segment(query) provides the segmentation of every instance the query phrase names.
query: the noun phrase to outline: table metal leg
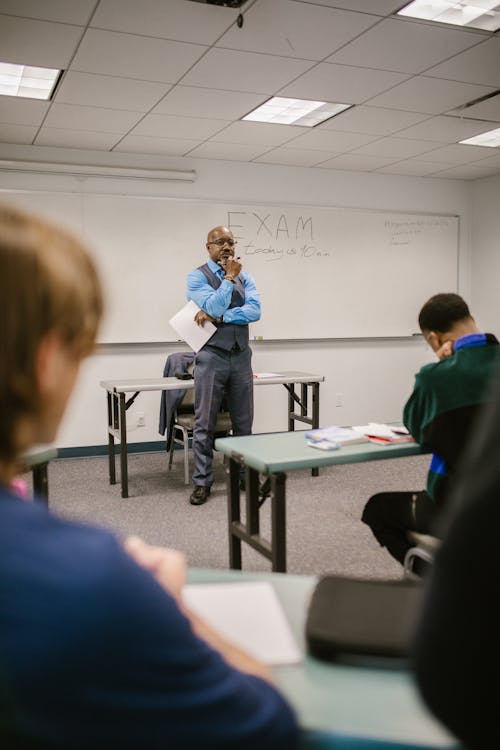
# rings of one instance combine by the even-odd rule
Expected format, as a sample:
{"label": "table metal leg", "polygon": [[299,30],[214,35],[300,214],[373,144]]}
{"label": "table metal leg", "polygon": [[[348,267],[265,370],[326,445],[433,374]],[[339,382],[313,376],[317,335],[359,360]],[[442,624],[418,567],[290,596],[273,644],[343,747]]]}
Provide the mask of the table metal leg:
{"label": "table metal leg", "polygon": [[294,398],[295,392],[295,388],[294,384],[287,384],[286,386],[288,393],[288,431],[294,431],[295,427],[294,408],[295,401]]}
{"label": "table metal leg", "polygon": [[242,566],[241,545],[241,540],[234,532],[234,524],[240,522],[240,492],[239,485],[240,463],[230,457],[228,469],[228,486],[227,490],[228,498],[228,520],[229,542],[229,564],[231,569],[236,569],[241,570]]}
{"label": "table metal leg", "polygon": [[283,472],[278,474],[273,474],[271,478],[272,493],[271,498],[271,551],[272,571],[286,573],[286,476]]}
{"label": "table metal leg", "polygon": [[120,457],[121,479],[121,494],[122,498],[128,498],[128,472],[127,449],[126,413],[125,398],[125,393],[119,393],[119,410],[120,414],[119,418],[120,424]]}
{"label": "table metal leg", "polygon": [[247,467],[246,470],[246,530],[249,535],[258,535],[260,531],[259,504],[259,473]]}
{"label": "table metal leg", "polygon": [[33,485],[34,494],[42,503],[48,506],[48,462],[43,462],[32,467]]}
{"label": "table metal leg", "polygon": [[115,445],[114,436],[111,431],[114,427],[113,410],[113,403],[114,399],[112,393],[108,391],[107,394],[107,404],[108,426],[108,463],[110,484],[116,484],[115,455]]}
{"label": "table metal leg", "polygon": [[319,382],[314,382],[316,383],[312,383],[312,425],[313,429],[319,428],[319,396],[320,392],[319,387],[320,386]]}

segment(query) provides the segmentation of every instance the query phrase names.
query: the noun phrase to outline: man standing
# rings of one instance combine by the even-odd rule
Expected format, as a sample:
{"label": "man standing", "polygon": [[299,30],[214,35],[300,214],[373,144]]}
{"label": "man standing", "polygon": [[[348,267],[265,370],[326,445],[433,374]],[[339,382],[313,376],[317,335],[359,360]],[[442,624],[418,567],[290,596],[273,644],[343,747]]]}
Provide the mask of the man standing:
{"label": "man standing", "polygon": [[450,482],[458,467],[478,411],[485,399],[488,384],[500,363],[500,348],[494,335],[480,333],[465,301],[456,293],[433,295],[422,308],[419,315],[419,325],[425,339],[440,361],[425,366],[417,373],[414,390],[404,409],[403,422],[416,441],[433,452],[428,474],[426,491],[378,493],[370,498],[363,511],[362,519],[371,529],[378,542],[396,559],[403,564],[406,553],[412,545],[407,538],[407,532],[436,533],[435,524],[449,493]]}
{"label": "man standing", "polygon": [[195,302],[200,308],[194,319],[202,327],[207,320],[215,324],[217,330],[195,357],[195,424],[193,438],[194,466],[193,479],[194,489],[190,497],[190,504],[201,505],[207,501],[213,481],[213,446],[215,425],[224,395],[226,396],[234,435],[246,435],[251,433],[253,418],[253,375],[251,365],[252,354],[249,344],[248,324],[260,319],[260,298],[253,279],[249,273],[242,270],[240,259],[235,257],[235,241],[232,233],[227,227],[217,226],[208,233],[206,247],[210,258],[206,263],[190,273],[187,280],[187,299]]}

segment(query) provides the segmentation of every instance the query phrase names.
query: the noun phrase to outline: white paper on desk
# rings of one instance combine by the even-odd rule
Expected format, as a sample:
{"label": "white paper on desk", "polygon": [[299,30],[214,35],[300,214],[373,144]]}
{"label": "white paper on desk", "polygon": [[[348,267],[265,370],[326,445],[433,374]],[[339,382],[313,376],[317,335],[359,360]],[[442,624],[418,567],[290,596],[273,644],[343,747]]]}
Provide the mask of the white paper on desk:
{"label": "white paper on desk", "polygon": [[371,422],[366,425],[355,426],[354,429],[364,434],[376,437],[387,438],[389,439],[398,436],[409,435],[408,430],[403,426],[392,427],[385,423],[377,423]]}
{"label": "white paper on desk", "polygon": [[298,663],[303,660],[281,605],[270,582],[246,582],[234,583],[193,584],[185,585],[182,596],[189,607],[228,640],[245,650],[259,660],[269,665]]}
{"label": "white paper on desk", "polygon": [[190,347],[196,354],[207,342],[215,332],[216,328],[210,321],[206,321],[203,326],[199,326],[194,320],[195,315],[200,309],[192,299],[170,319],[169,323],[176,332]]}

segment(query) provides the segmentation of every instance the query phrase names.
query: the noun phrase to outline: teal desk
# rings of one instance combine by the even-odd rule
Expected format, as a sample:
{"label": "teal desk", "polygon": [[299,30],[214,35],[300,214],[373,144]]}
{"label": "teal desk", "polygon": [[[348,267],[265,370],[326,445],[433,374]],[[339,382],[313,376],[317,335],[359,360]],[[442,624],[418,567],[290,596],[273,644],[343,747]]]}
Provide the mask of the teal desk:
{"label": "teal desk", "polygon": [[[120,441],[121,496],[126,499],[129,495],[128,482],[127,429],[126,412],[142,391],[164,391],[194,388],[194,380],[180,380],[174,377],[165,378],[154,378],[109,380],[101,381],[100,385],[106,390],[107,401],[108,441],[108,463],[110,484],[116,484],[115,453],[115,440]],[[287,414],[289,430],[295,430],[295,422],[303,422],[314,428],[319,426],[319,387],[325,376],[297,371],[285,371],[275,374],[275,377],[254,379],[254,386],[273,385],[282,385],[288,392],[288,407]],[[317,474],[317,469],[312,470]]]}
{"label": "teal desk", "polygon": [[295,709],[304,732],[304,747],[310,750],[389,750],[416,748],[431,749],[457,747],[450,735],[433,718],[421,702],[410,672],[405,669],[357,667],[323,662],[308,656],[305,651],[304,626],[308,603],[316,578],[307,576],[249,573],[230,571],[193,569],[189,571],[189,583],[203,583],[240,580],[267,580],[271,582],[280,600],[297,641],[304,654],[304,661],[299,664],[273,668],[277,683]]}
{"label": "teal desk", "polygon": [[[367,443],[343,446],[337,451],[323,451],[310,447],[306,443],[303,430],[295,432],[259,434],[247,436],[216,439],[215,447],[229,458],[228,485],[228,511],[230,568],[241,569],[241,542],[245,542],[272,562],[272,570],[276,572],[286,572],[286,473],[291,471],[309,468],[316,469],[327,466],[416,455],[424,452],[417,443],[405,443],[386,445]],[[266,541],[260,534],[259,472],[269,475],[271,486],[271,541]],[[246,523],[242,524],[239,483],[239,465],[246,465]]]}

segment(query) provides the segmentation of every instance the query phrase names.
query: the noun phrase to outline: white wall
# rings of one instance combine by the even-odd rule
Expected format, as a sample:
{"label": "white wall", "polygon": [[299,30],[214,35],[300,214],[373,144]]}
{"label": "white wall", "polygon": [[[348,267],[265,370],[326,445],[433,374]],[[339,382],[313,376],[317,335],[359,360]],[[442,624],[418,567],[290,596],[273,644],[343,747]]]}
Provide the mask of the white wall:
{"label": "white wall", "polygon": [[500,176],[475,180],[471,185],[471,208],[473,220],[472,227],[472,256],[473,262],[471,276],[471,307],[481,328],[493,333],[500,338]]}
{"label": "white wall", "polygon": [[[100,190],[217,200],[341,206],[396,211],[460,215],[459,291],[468,298],[470,291],[469,251],[470,205],[467,183],[456,181],[356,173],[352,172],[200,160],[171,160],[167,166],[197,169],[196,183],[150,183],[143,180],[125,181],[0,172],[0,189]],[[266,342],[254,343],[254,370],[298,369],[324,374],[327,380],[321,387],[321,424],[357,423],[365,421],[399,419],[404,402],[412,387],[414,374],[431,356],[421,339],[365,340],[346,341]],[[102,379],[160,376],[166,354],[185,347],[133,346],[103,347],[85,365],[57,441],[60,447],[97,445],[106,443],[105,391],[98,385]],[[255,399],[255,431],[286,429],[286,391],[280,386],[258,386]],[[142,393],[129,412],[130,442],[158,440],[157,428],[159,393]],[[96,164],[102,155],[80,152],[80,158]],[[147,426],[134,429],[138,411],[145,414]],[[200,237],[200,262],[204,259],[204,237]],[[343,407],[336,407],[337,394],[342,394]],[[301,315],[298,309],[282,311],[288,315]],[[332,300],[332,316],[339,315]],[[19,151],[18,158],[26,158],[26,152]],[[74,161],[74,154],[68,154],[68,160]]]}

